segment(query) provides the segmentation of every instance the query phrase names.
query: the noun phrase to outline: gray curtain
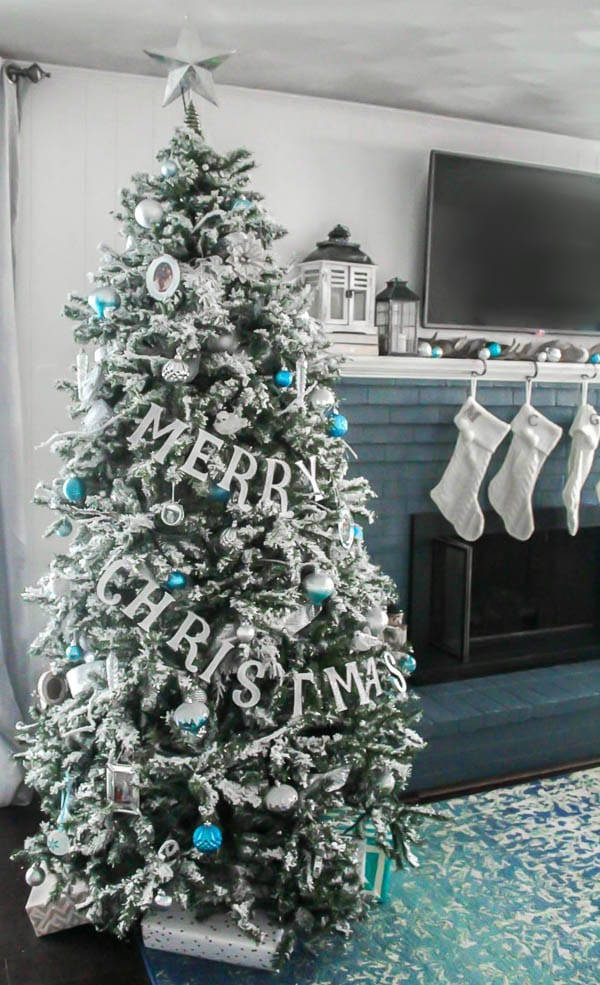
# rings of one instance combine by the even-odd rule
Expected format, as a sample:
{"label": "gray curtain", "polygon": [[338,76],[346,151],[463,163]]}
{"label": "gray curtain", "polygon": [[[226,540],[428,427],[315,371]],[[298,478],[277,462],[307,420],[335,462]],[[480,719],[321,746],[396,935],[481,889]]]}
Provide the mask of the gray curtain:
{"label": "gray curtain", "polygon": [[22,452],[23,441],[15,301],[15,254],[14,243],[18,188],[19,93],[16,85],[10,83],[5,72],[6,63],[0,59],[0,806],[28,803],[29,795],[23,786],[21,769],[13,759],[15,723],[23,717],[28,702],[29,678],[23,603],[21,599],[24,573],[25,538],[24,489]]}

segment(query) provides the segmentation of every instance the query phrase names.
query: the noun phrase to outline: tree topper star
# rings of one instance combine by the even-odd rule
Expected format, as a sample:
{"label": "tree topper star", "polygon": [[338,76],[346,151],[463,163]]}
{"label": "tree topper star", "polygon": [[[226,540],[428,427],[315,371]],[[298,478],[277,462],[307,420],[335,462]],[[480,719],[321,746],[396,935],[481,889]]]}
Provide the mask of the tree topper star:
{"label": "tree topper star", "polygon": [[180,95],[193,90],[215,105],[218,104],[212,72],[234,53],[234,51],[219,53],[212,52],[202,45],[197,32],[185,18],[176,46],[162,51],[145,50],[146,54],[168,68],[168,77],[163,102],[163,107],[175,100]]}

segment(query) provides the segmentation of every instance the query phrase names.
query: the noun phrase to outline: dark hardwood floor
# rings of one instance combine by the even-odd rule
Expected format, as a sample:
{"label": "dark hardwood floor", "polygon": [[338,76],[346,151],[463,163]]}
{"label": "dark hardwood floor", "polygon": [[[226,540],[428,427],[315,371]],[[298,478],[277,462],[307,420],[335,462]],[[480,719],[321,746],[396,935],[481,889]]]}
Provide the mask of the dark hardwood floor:
{"label": "dark hardwood floor", "polygon": [[148,979],[135,941],[120,941],[107,934],[99,934],[91,928],[81,927],[41,938],[35,936],[24,907],[30,889],[26,886],[22,868],[9,860],[12,852],[21,846],[24,837],[35,830],[38,816],[37,807],[0,809],[0,985],[148,985]]}

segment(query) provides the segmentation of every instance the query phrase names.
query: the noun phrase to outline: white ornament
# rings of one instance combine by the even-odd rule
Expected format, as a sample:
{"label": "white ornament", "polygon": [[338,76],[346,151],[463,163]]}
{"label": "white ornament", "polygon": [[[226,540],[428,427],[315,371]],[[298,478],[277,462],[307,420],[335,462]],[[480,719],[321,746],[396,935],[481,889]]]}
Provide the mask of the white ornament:
{"label": "white ornament", "polygon": [[69,839],[65,831],[61,829],[54,829],[49,831],[46,837],[46,842],[49,849],[55,856],[62,857],[68,854],[71,849]]}
{"label": "white ornament", "polygon": [[366,623],[374,634],[377,634],[382,632],[388,624],[388,615],[386,610],[379,606],[375,605],[366,613],[365,618]]}
{"label": "white ornament", "polygon": [[252,641],[256,634],[255,628],[250,624],[241,624],[236,630],[236,637],[243,643],[248,643]]}
{"label": "white ornament", "polygon": [[161,221],[163,217],[163,209],[160,203],[153,199],[144,199],[138,203],[135,209],[135,218],[139,225],[145,228],[150,228]]}
{"label": "white ornament", "polygon": [[548,359],[547,351],[545,350],[541,350],[536,356],[536,361],[541,362],[546,362]]}
{"label": "white ornament", "polygon": [[282,784],[272,788],[265,794],[264,802],[267,809],[275,813],[287,814],[294,810],[298,802],[299,796],[297,790],[293,787],[287,784]]}
{"label": "white ornament", "polygon": [[550,347],[547,351],[547,361],[556,363],[562,360],[562,354],[560,349],[556,347]]}
{"label": "white ornament", "polygon": [[217,413],[213,426],[213,430],[219,434],[227,436],[236,434],[239,430],[248,425],[248,420],[242,416],[222,410]]}
{"label": "white ornament", "polygon": [[27,869],[25,875],[25,880],[28,886],[33,887],[42,885],[46,877],[45,871],[39,866],[33,865]]}
{"label": "white ornament", "polygon": [[430,343],[425,341],[423,341],[418,344],[417,352],[419,357],[426,358],[430,358],[432,355],[432,347]]}
{"label": "white ornament", "polygon": [[489,360],[491,357],[491,353],[489,347],[482,347],[478,352],[478,358],[485,361]]}

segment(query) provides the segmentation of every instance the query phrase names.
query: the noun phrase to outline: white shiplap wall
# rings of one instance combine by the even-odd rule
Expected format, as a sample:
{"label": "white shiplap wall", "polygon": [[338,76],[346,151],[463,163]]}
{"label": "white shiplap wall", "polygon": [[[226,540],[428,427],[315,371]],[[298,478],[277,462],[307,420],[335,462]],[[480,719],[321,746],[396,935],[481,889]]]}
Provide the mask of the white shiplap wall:
{"label": "white shiplap wall", "polygon": [[[428,155],[432,147],[599,172],[600,143],[590,141],[368,106],[221,86],[219,109],[202,105],[204,131],[219,151],[244,144],[253,151],[259,165],[253,187],[265,194],[270,212],[291,231],[279,247],[282,260],[303,254],[338,221],[344,222],[380,266],[380,280],[396,274],[404,276],[419,290],[421,285]],[[182,112],[179,106],[161,109],[162,80],[51,66],[52,78],[29,90],[23,110],[21,203],[18,257],[18,307],[25,415],[26,497],[39,478],[53,476],[55,464],[46,449],[33,453],[33,446],[67,424],[64,395],[53,390],[52,381],[67,372],[74,355],[69,323],[59,317],[67,292],[86,290],[86,271],[96,269],[96,244],[103,239],[118,244],[118,230],[109,213],[118,203],[118,190],[134,171],[152,169],[156,151],[166,143]],[[42,510],[29,510],[30,577],[38,574],[57,541],[43,545],[38,539],[47,519]]]}

